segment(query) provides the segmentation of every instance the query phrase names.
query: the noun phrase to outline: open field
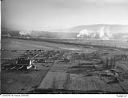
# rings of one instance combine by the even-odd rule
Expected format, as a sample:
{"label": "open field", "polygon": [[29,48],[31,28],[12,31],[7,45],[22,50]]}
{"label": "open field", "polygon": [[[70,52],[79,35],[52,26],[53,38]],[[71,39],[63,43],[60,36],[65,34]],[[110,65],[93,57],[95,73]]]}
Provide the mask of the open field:
{"label": "open field", "polygon": [[[59,48],[57,47],[63,48],[66,44],[66,48],[68,45],[68,47],[72,47],[73,49],[73,46],[88,47],[92,47],[90,46],[101,48],[109,47],[116,48],[122,48],[127,49],[128,47],[128,42],[126,41],[109,40],[92,40],[76,39],[47,39],[43,38],[43,39],[32,38],[28,39],[24,38],[9,38],[3,37],[2,39],[2,43],[5,43],[1,45],[3,46],[1,47],[5,48],[9,49],[7,48],[16,49],[14,48],[21,49],[21,51],[23,47],[23,51],[25,49],[36,49],[43,48],[41,47],[46,48],[48,48],[50,46],[53,48]],[[11,45],[12,44],[16,47],[11,48],[10,44]],[[25,43],[22,42],[27,42]],[[22,47],[19,46],[24,46]],[[44,46],[45,46],[46,47],[42,47]],[[44,45],[42,46],[40,45]]]}
{"label": "open field", "polygon": [[[82,42],[82,45],[77,42],[76,43],[78,44],[66,43],[62,43],[53,41],[53,42],[45,40],[45,41],[26,40],[20,39],[5,38],[2,41],[2,93],[128,93],[128,51],[126,47],[115,48],[115,46],[109,47],[104,47],[104,45],[98,44],[97,45],[85,44]],[[33,63],[35,67],[36,65],[36,70],[34,69],[26,70],[28,71],[21,70],[16,66],[10,67],[16,62],[17,58],[21,58],[19,57],[29,58],[35,61]],[[7,67],[5,66],[10,65]],[[123,46],[125,46],[124,43]]]}

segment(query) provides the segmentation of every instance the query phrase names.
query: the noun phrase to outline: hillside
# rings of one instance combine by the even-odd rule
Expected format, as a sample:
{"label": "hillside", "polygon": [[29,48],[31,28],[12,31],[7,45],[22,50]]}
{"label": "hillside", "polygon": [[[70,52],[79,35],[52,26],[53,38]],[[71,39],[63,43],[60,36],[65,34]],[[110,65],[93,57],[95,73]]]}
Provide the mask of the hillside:
{"label": "hillside", "polygon": [[[101,24],[97,24],[95,25],[82,25],[66,29],[60,30],[61,29],[54,31],[42,31],[44,30],[40,31],[36,30],[26,31],[18,30],[20,31],[10,30],[11,31],[4,29],[2,29],[2,36],[9,36],[7,35],[14,36],[19,36],[17,37],[26,36],[40,38],[57,38],[62,39],[73,38],[77,38],[77,34],[78,36],[80,32],[84,30],[88,32],[84,32],[87,33],[82,35],[87,35],[87,34],[92,37],[92,36],[95,37],[95,39],[109,39],[124,40],[128,40],[128,25],[113,25]],[[84,39],[87,39],[85,36]],[[98,34],[98,37],[96,38],[96,37]],[[110,36],[111,34],[111,38],[109,38]]]}

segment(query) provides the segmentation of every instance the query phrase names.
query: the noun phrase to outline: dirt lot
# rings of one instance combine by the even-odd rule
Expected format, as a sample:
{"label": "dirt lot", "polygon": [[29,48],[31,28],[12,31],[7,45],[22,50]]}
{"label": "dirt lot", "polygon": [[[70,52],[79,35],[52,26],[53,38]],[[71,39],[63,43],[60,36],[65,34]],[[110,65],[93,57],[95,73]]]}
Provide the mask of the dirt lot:
{"label": "dirt lot", "polygon": [[48,70],[42,70],[40,71],[33,71],[28,73],[18,72],[20,71],[16,72],[2,72],[2,93],[27,93],[27,92],[32,90],[37,87],[42,80],[46,74]]}

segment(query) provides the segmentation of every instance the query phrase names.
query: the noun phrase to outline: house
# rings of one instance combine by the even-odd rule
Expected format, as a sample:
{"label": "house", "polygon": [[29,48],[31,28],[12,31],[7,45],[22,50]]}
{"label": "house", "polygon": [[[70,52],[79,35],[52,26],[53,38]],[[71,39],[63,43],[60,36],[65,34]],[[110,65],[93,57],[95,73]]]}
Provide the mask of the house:
{"label": "house", "polygon": [[23,58],[18,58],[17,62],[16,63],[16,64],[18,68],[18,69],[25,70],[29,69],[33,67],[34,67],[32,63],[32,60]]}

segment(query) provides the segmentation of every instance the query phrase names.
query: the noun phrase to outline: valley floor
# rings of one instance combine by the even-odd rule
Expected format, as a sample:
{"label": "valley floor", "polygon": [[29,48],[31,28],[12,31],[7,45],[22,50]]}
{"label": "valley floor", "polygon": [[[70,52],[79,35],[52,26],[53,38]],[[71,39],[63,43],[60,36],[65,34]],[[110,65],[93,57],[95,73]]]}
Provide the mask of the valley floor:
{"label": "valley floor", "polygon": [[[104,48],[89,46],[73,45],[57,43],[53,43],[42,41],[36,41],[16,39],[11,39],[7,38],[7,39],[2,40],[2,47],[3,49],[1,53],[2,55],[2,62],[1,60],[2,66],[1,64],[2,70],[1,78],[2,82],[1,84],[2,89],[2,93],[128,93],[128,51],[123,49],[113,48],[107,47],[109,48]],[[15,62],[16,59],[21,57],[28,58],[35,60],[34,61],[34,66],[36,66],[36,69],[31,69],[26,71],[22,70],[16,66],[11,67],[11,63]],[[9,65],[10,64],[9,68],[5,65]]]}

